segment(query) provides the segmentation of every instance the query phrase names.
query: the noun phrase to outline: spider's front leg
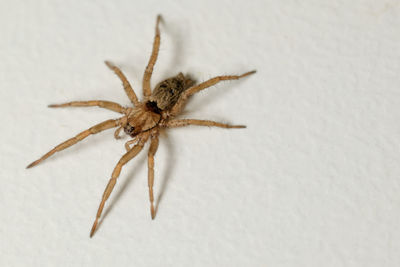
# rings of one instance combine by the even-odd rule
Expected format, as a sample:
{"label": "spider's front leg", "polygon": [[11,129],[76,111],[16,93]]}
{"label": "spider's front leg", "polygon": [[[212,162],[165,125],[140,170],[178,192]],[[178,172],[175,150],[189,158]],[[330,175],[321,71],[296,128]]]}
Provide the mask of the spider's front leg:
{"label": "spider's front leg", "polygon": [[38,164],[49,157],[55,153],[63,150],[75,144],[89,136],[89,135],[96,134],[107,129],[113,128],[119,126],[121,122],[122,119],[111,119],[98,124],[76,135],[75,137],[71,138],[64,142],[58,145],[44,155],[42,157],[28,165],[26,168],[30,168]]}
{"label": "spider's front leg", "polygon": [[95,106],[106,109],[114,111],[123,114],[127,113],[126,112],[126,108],[123,107],[117,103],[109,101],[101,100],[91,100],[87,101],[75,101],[59,104],[52,104],[47,106],[51,108],[70,107],[88,107]]}
{"label": "spider's front leg", "polygon": [[158,131],[155,131],[151,136],[151,140],[150,147],[148,153],[148,178],[149,196],[150,204],[151,218],[154,219],[155,217],[154,198],[153,194],[154,174],[154,156],[156,152],[158,147],[159,141],[158,135],[159,135]]}
{"label": "spider's front leg", "polygon": [[113,171],[110,179],[106,187],[104,192],[97,212],[96,217],[94,222],[90,233],[90,237],[92,237],[96,230],[98,223],[98,221],[101,216],[105,203],[109,197],[116,183],[118,177],[119,177],[122,167],[139,153],[142,149],[150,134],[146,133],[140,137],[138,142],[135,146],[122,156]]}

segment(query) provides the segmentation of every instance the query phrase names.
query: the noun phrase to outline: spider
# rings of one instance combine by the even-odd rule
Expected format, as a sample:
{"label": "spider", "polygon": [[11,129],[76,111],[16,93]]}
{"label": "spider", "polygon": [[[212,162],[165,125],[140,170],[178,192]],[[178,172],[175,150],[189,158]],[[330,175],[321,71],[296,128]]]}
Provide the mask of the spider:
{"label": "spider", "polygon": [[212,126],[224,128],[246,128],[242,125],[231,125],[208,120],[188,119],[174,119],[180,113],[185,103],[190,96],[221,81],[230,80],[236,80],[255,73],[255,70],[240,75],[218,76],[196,85],[190,77],[181,73],[158,83],[152,92],[150,81],[158,55],[160,43],[160,32],[159,27],[161,16],[157,15],[152,52],[148,64],[145,70],[142,83],[143,95],[143,101],[139,100],[126,77],[118,67],[107,61],[104,62],[121,80],[126,94],[132,103],[133,107],[125,107],[113,102],[100,100],[82,101],[76,101],[60,104],[48,105],[52,108],[67,107],[84,107],[95,106],[123,114],[120,118],[107,120],[95,125],[58,145],[38,159],[27,166],[27,168],[34,167],[57,152],[61,151],[81,141],[90,135],[96,134],[105,130],[118,127],[114,133],[114,138],[119,139],[121,130],[133,139],[125,143],[126,153],[120,158],[113,171],[104,192],[90,233],[91,238],[95,232],[105,204],[111,193],[116,183],[122,168],[142,150],[146,142],[150,140],[150,146],[148,152],[148,184],[151,218],[155,218],[154,198],[153,194],[154,172],[154,159],[159,143],[159,134],[162,129],[192,125],[205,126]]}

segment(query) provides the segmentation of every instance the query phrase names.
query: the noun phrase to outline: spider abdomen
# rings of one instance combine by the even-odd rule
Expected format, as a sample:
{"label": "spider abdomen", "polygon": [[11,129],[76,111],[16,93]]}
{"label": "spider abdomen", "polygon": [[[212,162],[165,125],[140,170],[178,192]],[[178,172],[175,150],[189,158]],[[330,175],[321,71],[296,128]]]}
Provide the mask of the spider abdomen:
{"label": "spider abdomen", "polygon": [[159,83],[155,88],[150,99],[146,104],[146,106],[158,111],[163,111],[168,110],[174,106],[177,101],[182,93],[187,89],[194,84],[194,81],[180,73],[173,77],[167,79]]}

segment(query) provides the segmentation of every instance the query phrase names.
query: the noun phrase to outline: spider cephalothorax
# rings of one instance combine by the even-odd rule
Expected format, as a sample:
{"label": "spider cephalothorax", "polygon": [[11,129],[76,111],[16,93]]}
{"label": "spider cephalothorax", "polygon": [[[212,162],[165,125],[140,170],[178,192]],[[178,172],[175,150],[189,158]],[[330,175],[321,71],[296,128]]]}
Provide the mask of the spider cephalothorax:
{"label": "spider cephalothorax", "polygon": [[153,128],[157,126],[161,119],[161,114],[147,109],[146,105],[141,104],[140,106],[128,109],[127,120],[126,124],[121,126],[124,128],[124,132],[130,136],[134,137],[140,133],[148,131]]}
{"label": "spider cephalothorax", "polygon": [[27,166],[27,168],[33,167],[52,155],[73,145],[89,136],[111,128],[117,128],[114,134],[115,138],[119,139],[119,134],[122,129],[132,139],[126,142],[125,147],[127,152],[121,157],[113,171],[103,194],[90,235],[91,237],[95,232],[106,201],[109,197],[113,189],[120,174],[122,167],[139,153],[142,149],[145,143],[150,139],[150,145],[148,155],[148,182],[151,216],[154,220],[155,214],[153,191],[154,175],[154,156],[158,147],[158,137],[161,130],[166,128],[188,126],[186,125],[214,126],[224,128],[243,128],[246,126],[238,125],[231,125],[207,120],[187,119],[174,119],[181,111],[188,97],[223,80],[235,80],[249,75],[255,73],[255,71],[248,72],[241,75],[218,76],[194,86],[194,81],[180,73],[161,82],[151,92],[150,81],[154,66],[158,56],[160,41],[159,23],[161,18],[158,15],[156,25],[156,34],[154,40],[152,53],[148,64],[144,73],[142,86],[143,90],[144,100],[140,102],[130,84],[120,69],[109,62],[105,62],[108,67],[121,79],[125,91],[134,106],[130,107],[123,107],[115,102],[97,100],[85,101],[75,101],[62,104],[49,105],[49,107],[68,107],[73,106],[78,107],[96,106],[114,111],[122,114],[122,118],[112,119],[100,123],[80,133],[55,147],[40,158]]}

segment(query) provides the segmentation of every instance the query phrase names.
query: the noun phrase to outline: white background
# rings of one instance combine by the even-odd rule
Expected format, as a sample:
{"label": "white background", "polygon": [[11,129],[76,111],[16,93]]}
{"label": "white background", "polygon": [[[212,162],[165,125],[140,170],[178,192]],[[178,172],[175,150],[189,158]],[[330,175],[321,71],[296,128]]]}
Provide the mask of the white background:
{"label": "white background", "polygon": [[[0,266],[400,266],[400,169],[399,165],[400,133],[400,1],[367,1],[212,1],[11,1],[1,0],[0,5],[0,95],[1,99],[0,210]],[[145,151],[124,168],[106,208],[105,217],[93,239],[89,239],[89,232],[102,194],[114,166],[124,151],[123,140],[115,141],[111,130],[96,135],[28,170],[24,167],[60,142],[101,121],[118,117],[116,113],[95,108],[48,109],[46,105],[74,100],[105,99],[128,105],[128,101],[116,76],[104,66],[103,60],[110,60],[123,69],[139,95],[142,74],[150,54],[154,33],[155,17],[159,13],[163,14],[161,49],[152,84],[182,71],[202,81],[221,74],[237,74],[257,68],[257,74],[242,80],[222,83],[193,97],[182,116],[248,125],[246,129],[232,130],[196,127],[169,130],[163,137],[156,158],[155,194],[159,204],[156,220],[150,220]]]}

